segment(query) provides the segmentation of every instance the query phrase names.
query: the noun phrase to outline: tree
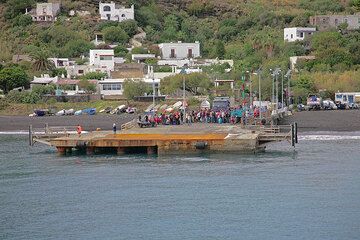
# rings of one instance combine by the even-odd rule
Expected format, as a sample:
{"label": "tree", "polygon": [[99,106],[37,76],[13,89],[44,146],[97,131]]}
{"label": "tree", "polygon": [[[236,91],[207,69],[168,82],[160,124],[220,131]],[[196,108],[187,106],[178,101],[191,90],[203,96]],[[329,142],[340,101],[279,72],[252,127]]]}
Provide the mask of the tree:
{"label": "tree", "polygon": [[78,84],[79,87],[87,92],[92,93],[96,91],[96,85],[90,82],[89,80],[85,79],[81,79]]}
{"label": "tree", "polygon": [[35,71],[45,71],[52,70],[54,67],[54,63],[48,59],[50,57],[50,53],[46,50],[42,48],[37,48],[34,52],[34,50],[29,53],[31,54],[29,54],[33,61],[33,67]]}
{"label": "tree", "polygon": [[53,77],[57,77],[55,76],[61,77],[63,74],[66,78],[67,74],[67,70],[64,68],[54,68],[53,70],[52,68],[51,75]]}
{"label": "tree", "polygon": [[17,17],[16,16],[20,14],[25,13],[25,9],[30,7],[34,5],[36,1],[32,0],[8,0],[6,6],[5,18],[10,19]]}
{"label": "tree", "polygon": [[107,77],[107,73],[97,72],[90,72],[86,74],[81,77],[81,79],[88,80],[99,80],[103,79]]}
{"label": "tree", "polygon": [[129,100],[131,100],[135,98],[133,97],[139,96],[143,96],[143,95],[151,92],[151,88],[150,85],[142,81],[138,81],[127,79],[124,83],[124,96]]}
{"label": "tree", "polygon": [[0,86],[2,90],[6,93],[7,93],[14,88],[21,87],[27,87],[29,84],[29,79],[26,73],[21,67],[15,66],[13,67],[9,67],[3,68],[0,72]]}
{"label": "tree", "polygon": [[137,32],[138,26],[136,21],[134,20],[127,20],[120,22],[120,26],[130,37],[134,36]]}
{"label": "tree", "polygon": [[218,40],[217,42],[216,40],[215,47],[215,53],[216,57],[218,57],[220,59],[224,59],[225,51],[225,47],[222,41]]}
{"label": "tree", "polygon": [[172,76],[167,77],[161,80],[161,91],[166,94],[172,94],[177,91],[177,90],[182,89],[183,83],[183,79],[185,82],[185,87],[186,91],[190,92],[195,95],[203,94],[207,94],[210,89],[212,85],[211,81],[208,76],[207,74],[201,73],[190,73],[192,74],[187,74],[185,75],[179,74]]}
{"label": "tree", "polygon": [[32,22],[32,17],[29,15],[21,15],[17,16],[17,17],[13,19],[13,22],[14,26],[27,27],[25,26],[31,25],[33,21]]}
{"label": "tree", "polygon": [[64,56],[72,58],[76,57],[80,57],[80,56],[88,53],[90,49],[94,48],[94,45],[91,43],[82,39],[74,39],[76,40],[71,40],[64,45],[63,54]]}
{"label": "tree", "polygon": [[125,57],[128,52],[128,50],[123,46],[119,45],[114,48],[114,53],[116,57]]}
{"label": "tree", "polygon": [[104,28],[102,32],[104,36],[104,40],[108,43],[115,43],[124,44],[128,42],[129,38],[128,34],[122,29],[122,28],[113,26],[111,27]]}

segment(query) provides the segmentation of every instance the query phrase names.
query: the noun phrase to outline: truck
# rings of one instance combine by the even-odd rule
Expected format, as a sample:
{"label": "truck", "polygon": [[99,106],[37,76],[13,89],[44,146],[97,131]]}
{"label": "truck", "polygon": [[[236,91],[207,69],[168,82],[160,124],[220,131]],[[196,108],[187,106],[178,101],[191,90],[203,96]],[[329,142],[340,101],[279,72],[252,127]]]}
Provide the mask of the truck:
{"label": "truck", "polygon": [[213,101],[212,108],[215,111],[222,111],[220,110],[226,111],[230,110],[230,98],[228,97],[215,97]]}
{"label": "truck", "polygon": [[322,107],[322,101],[321,97],[317,96],[319,95],[313,94],[309,94],[307,100],[307,105],[309,110],[320,110]]}
{"label": "truck", "polygon": [[338,109],[357,109],[359,105],[360,101],[360,93],[358,92],[339,92],[335,93],[335,104],[337,105]]}

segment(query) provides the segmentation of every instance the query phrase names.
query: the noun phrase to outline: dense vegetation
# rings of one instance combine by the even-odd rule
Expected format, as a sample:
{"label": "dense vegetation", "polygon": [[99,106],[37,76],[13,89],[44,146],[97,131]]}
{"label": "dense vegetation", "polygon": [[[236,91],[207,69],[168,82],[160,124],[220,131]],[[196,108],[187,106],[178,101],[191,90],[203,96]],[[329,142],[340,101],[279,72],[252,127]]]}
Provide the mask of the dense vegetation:
{"label": "dense vegetation", "polygon": [[[36,0],[0,0],[1,19],[0,24],[2,30],[0,34],[0,60],[5,69],[0,72],[0,86],[6,91],[9,87],[6,81],[12,55],[28,53],[36,60],[34,64],[22,64],[14,68],[17,72],[21,68],[28,78],[47,70],[53,75],[57,75],[46,61],[47,57],[62,57],[79,58],[95,46],[91,42],[95,37],[95,32],[103,32],[106,43],[116,43],[120,45],[115,50],[117,56],[129,56],[126,47],[140,26],[148,35],[143,48],[134,49],[133,52],[158,52],[152,45],[160,42],[179,41],[189,42],[200,41],[202,56],[208,58],[231,59],[235,60],[235,68],[228,74],[221,69],[205,71],[210,78],[221,77],[239,80],[246,71],[254,71],[259,68],[263,69],[265,94],[270,94],[271,77],[268,69],[278,67],[288,70],[289,56],[304,55],[315,55],[317,60],[298,64],[300,73],[293,76],[295,95],[305,95],[309,92],[324,89],[331,91],[360,90],[360,80],[358,72],[360,65],[360,31],[347,31],[345,25],[327,32],[318,33],[305,42],[283,43],[283,27],[308,26],[308,19],[310,15],[333,13],[352,14],[360,10],[360,0],[341,1],[335,0],[230,0],[196,0],[190,1],[168,0],[148,1],[142,0],[114,1],[129,4],[135,3],[136,21],[126,21],[121,23],[96,21],[98,1],[93,0],[63,0],[62,11],[56,23],[44,25],[32,23],[31,18],[23,14],[27,7],[35,6]],[[69,17],[68,13],[71,9],[91,11],[91,15],[84,17]],[[200,84],[207,84],[206,78],[201,78]],[[164,86],[170,88],[175,86]]]}

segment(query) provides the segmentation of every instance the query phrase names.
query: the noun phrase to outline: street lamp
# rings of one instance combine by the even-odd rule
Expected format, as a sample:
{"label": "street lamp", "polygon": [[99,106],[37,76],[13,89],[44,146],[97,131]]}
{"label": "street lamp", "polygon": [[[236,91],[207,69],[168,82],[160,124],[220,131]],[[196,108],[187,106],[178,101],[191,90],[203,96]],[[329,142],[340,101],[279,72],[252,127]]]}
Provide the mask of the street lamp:
{"label": "street lamp", "polygon": [[291,70],[288,70],[285,76],[287,78],[288,82],[288,87],[287,91],[288,93],[288,106],[290,106],[291,102],[291,93],[290,95],[291,91],[291,83],[290,85],[291,77]]}
{"label": "street lamp", "polygon": [[153,91],[153,116],[155,113],[155,84],[154,71],[154,67],[152,66],[150,67],[152,80],[153,84],[152,83]]}
{"label": "street lamp", "polygon": [[185,120],[184,122],[186,112],[185,105],[186,98],[185,85],[185,77],[186,71],[185,67],[183,67],[180,72],[181,76],[182,74],[183,84],[183,105],[182,103],[183,111],[183,118],[182,120],[184,124]]}
{"label": "street lamp", "polygon": [[258,75],[258,80],[259,84],[258,82],[259,99],[259,116],[261,120],[262,118],[262,113],[261,108],[262,110],[262,104],[261,89],[261,69],[259,68],[254,74],[254,75]]}
{"label": "street lamp", "polygon": [[249,71],[246,71],[247,74],[249,74],[249,82],[250,80],[249,89],[249,106],[251,109],[252,103],[252,80],[251,75]]}

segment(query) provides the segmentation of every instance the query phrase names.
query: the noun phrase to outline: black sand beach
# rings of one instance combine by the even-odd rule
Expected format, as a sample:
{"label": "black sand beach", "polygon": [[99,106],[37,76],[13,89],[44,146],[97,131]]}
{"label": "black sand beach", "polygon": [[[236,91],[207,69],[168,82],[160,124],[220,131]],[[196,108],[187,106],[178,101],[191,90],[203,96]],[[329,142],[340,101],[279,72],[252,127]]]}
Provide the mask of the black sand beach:
{"label": "black sand beach", "polygon": [[299,127],[299,132],[334,131],[348,132],[353,131],[360,131],[360,110],[340,110],[332,111],[311,111],[297,112],[292,116],[286,119],[280,124],[290,124],[293,122],[297,122]]}
{"label": "black sand beach", "polygon": [[[57,116],[39,117],[17,116],[0,116],[0,132],[13,131],[27,131],[30,124],[35,128],[39,128],[44,127],[47,122],[51,126],[75,126],[79,123],[86,130],[92,131],[99,127],[103,130],[111,130],[114,122],[119,126],[124,123],[128,122],[137,117],[137,115],[121,114],[123,115],[115,115],[73,116]],[[299,132],[333,131],[360,131],[360,110],[340,110],[336,111],[311,111],[297,112],[292,116],[287,118],[280,124],[290,124],[294,121],[298,123],[299,128]]]}
{"label": "black sand beach", "polygon": [[111,130],[114,122],[120,127],[120,125],[130,121],[138,116],[135,114],[122,114],[120,115],[96,115],[90,116],[86,115],[78,116],[49,116],[39,117],[17,116],[0,116],[0,132],[15,131],[28,131],[29,125],[33,125],[34,128],[40,128],[45,127],[45,124],[49,123],[49,126],[76,126],[79,124],[87,131],[92,131],[100,128],[103,130]]}

